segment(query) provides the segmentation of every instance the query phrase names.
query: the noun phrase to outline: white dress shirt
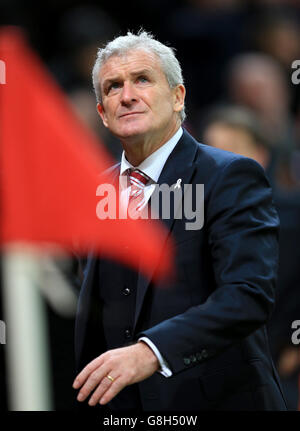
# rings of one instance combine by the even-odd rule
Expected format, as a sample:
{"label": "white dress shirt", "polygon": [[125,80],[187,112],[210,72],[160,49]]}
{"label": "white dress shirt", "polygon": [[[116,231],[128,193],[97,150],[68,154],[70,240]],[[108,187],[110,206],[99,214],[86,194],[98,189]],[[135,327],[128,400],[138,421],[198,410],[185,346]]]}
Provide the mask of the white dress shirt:
{"label": "white dress shirt", "polygon": [[[136,166],[131,165],[127,160],[125,156],[125,152],[123,150],[120,170],[121,200],[126,207],[127,207],[131,188],[127,181],[126,172],[128,168],[139,169],[149,177],[150,179],[144,189],[144,206],[147,204],[155,188],[155,185],[169,156],[183,134],[181,126],[176,133],[171,137],[172,138],[159,148],[143,161],[140,165]],[[159,361],[161,368],[159,371],[164,377],[169,377],[173,374],[167,363],[151,340],[146,337],[141,337],[138,341],[143,341],[153,350]],[[126,179],[124,182],[122,178]]]}
{"label": "white dress shirt", "polygon": [[[172,138],[159,148],[143,161],[140,165],[136,166],[131,165],[127,160],[123,150],[121,161],[120,173],[121,193],[121,200],[124,204],[128,203],[128,199],[130,192],[131,186],[127,183],[126,173],[127,169],[139,169],[147,175],[151,179],[144,188],[145,204],[146,204],[150,198],[155,188],[155,184],[156,184],[163,168],[169,156],[173,150],[177,143],[181,137],[183,132],[181,126],[176,133],[172,137]],[[126,181],[122,181],[122,177],[126,180]]]}

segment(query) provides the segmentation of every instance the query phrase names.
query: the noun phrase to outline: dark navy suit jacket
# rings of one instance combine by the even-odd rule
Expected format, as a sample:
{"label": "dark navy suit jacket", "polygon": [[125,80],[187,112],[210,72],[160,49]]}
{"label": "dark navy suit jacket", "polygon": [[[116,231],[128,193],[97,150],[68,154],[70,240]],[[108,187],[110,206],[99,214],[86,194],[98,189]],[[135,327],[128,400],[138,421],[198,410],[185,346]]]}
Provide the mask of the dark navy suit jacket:
{"label": "dark navy suit jacket", "polygon": [[[204,184],[204,226],[197,230],[186,230],[186,219],[175,219],[173,213],[169,220],[163,220],[168,229],[161,239],[161,253],[170,239],[175,240],[176,252],[175,261],[176,279],[157,283],[139,273],[134,321],[134,331],[135,339],[143,335],[148,337],[157,347],[170,366],[174,376],[167,378],[157,373],[137,385],[144,410],[282,410],[286,408],[279,381],[270,355],[265,325],[271,315],[274,305],[278,258],[278,235],[279,221],[273,205],[272,192],[262,168],[254,160],[197,143],[185,130],[183,135],[166,162],[158,182],[173,185],[181,178],[181,190],[185,184]],[[75,349],[78,369],[104,351],[100,317],[101,304],[98,300],[96,269],[100,261],[91,255],[87,262],[84,280],[79,300],[75,334]],[[116,286],[107,286],[110,290]]]}

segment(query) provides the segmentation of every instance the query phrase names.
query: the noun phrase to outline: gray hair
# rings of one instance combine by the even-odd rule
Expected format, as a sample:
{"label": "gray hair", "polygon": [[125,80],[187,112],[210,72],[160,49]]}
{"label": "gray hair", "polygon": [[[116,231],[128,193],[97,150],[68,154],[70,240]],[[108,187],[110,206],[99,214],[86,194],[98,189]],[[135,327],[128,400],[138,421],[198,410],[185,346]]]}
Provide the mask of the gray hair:
{"label": "gray hair", "polygon": [[[169,47],[154,39],[153,35],[145,31],[141,31],[136,35],[128,31],[126,36],[120,36],[107,43],[105,47],[98,50],[95,64],[93,68],[92,75],[94,89],[98,103],[101,103],[101,94],[99,80],[99,76],[100,70],[104,63],[113,55],[121,56],[125,54],[130,50],[142,50],[148,52],[154,53],[159,59],[170,88],[175,88],[178,84],[184,84],[181,67],[176,57],[174,48]],[[180,118],[182,123],[186,117],[184,106],[180,113]]]}

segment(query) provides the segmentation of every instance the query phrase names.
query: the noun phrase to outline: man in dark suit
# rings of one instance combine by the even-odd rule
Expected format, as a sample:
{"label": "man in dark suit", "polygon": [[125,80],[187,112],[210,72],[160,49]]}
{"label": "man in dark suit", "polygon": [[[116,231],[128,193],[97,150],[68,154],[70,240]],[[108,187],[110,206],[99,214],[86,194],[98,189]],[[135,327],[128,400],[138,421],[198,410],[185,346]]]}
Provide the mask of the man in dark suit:
{"label": "man in dark suit", "polygon": [[[79,300],[75,334],[77,368],[80,372],[74,382],[74,388],[79,389],[78,400],[83,401],[89,397],[89,405],[107,405],[113,409],[174,410],[282,410],[286,408],[278,378],[270,355],[265,325],[273,308],[278,255],[278,218],[273,205],[271,190],[261,167],[253,160],[197,143],[181,126],[185,116],[184,109],[185,90],[179,64],[172,49],[160,43],[144,32],[137,35],[129,34],[117,38],[99,51],[93,72],[94,84],[98,100],[98,110],[105,126],[121,140],[124,149],[121,164],[111,170],[115,178],[131,177],[138,170],[139,179],[146,178],[148,183],[140,185],[143,197],[143,206],[150,205],[154,186],[165,184],[181,190],[182,200],[200,211],[199,201],[203,200],[204,222],[191,227],[186,213],[178,218],[178,206],[174,205],[168,218],[163,220],[168,230],[161,239],[161,253],[171,239],[176,246],[175,263],[176,275],[172,279],[158,282],[115,262],[89,256]],[[121,199],[125,201],[132,186],[122,188]],[[192,191],[192,199],[185,197],[188,183]],[[204,194],[200,193],[196,185],[204,184]]]}

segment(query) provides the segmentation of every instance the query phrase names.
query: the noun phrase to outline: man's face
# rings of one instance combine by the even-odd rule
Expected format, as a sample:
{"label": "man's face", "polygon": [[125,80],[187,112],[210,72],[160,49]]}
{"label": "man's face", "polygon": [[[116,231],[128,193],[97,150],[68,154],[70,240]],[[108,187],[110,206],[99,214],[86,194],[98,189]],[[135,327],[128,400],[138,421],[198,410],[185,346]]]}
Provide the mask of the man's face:
{"label": "man's face", "polygon": [[104,125],[109,128],[112,133],[121,139],[136,137],[146,139],[152,136],[162,136],[175,127],[178,122],[178,113],[183,107],[185,90],[182,84],[173,89],[170,88],[158,58],[155,54],[139,50],[135,50],[121,57],[115,56],[110,57],[102,67],[100,71],[100,87],[102,98],[102,104],[97,106]]}

